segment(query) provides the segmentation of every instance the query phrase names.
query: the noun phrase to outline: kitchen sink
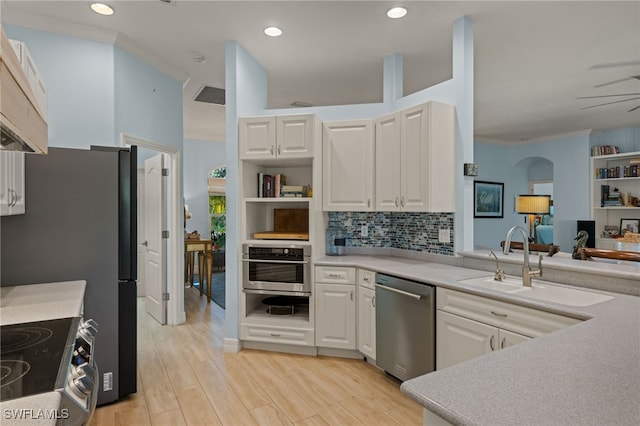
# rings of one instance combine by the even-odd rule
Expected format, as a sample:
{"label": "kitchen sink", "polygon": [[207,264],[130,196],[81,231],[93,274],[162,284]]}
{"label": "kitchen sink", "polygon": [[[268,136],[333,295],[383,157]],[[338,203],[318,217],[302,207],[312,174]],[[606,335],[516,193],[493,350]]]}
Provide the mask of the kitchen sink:
{"label": "kitchen sink", "polygon": [[509,293],[515,292],[524,288],[522,282],[519,278],[506,278],[501,281],[496,281],[493,276],[488,277],[484,277],[467,279],[459,281],[458,282],[462,284],[466,284],[492,290]]}
{"label": "kitchen sink", "polygon": [[460,280],[458,283],[482,288],[511,294],[533,299],[572,306],[589,306],[612,299],[614,297],[604,294],[553,285],[550,283],[535,280],[531,287],[524,287],[520,278],[506,278],[502,281],[496,281],[493,276]]}
{"label": "kitchen sink", "polygon": [[612,299],[614,297],[603,294],[563,287],[547,285],[533,284],[532,287],[523,287],[511,293],[525,297],[572,306],[589,306]]}

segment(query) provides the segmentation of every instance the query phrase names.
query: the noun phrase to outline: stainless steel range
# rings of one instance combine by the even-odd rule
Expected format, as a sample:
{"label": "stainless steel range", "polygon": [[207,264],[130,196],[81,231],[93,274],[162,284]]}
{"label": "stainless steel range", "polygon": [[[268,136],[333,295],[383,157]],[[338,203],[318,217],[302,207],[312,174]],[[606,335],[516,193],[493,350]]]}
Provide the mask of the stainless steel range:
{"label": "stainless steel range", "polygon": [[[84,321],[80,318],[75,317],[0,326],[0,402],[12,401],[21,409],[10,411],[4,410],[2,423],[37,417],[54,417],[60,425],[82,425],[87,424],[96,405],[98,372],[93,357],[94,344],[97,326],[93,320]],[[20,398],[57,392],[61,394],[60,407],[53,407],[51,412],[43,412],[42,407],[24,406],[20,405]]]}

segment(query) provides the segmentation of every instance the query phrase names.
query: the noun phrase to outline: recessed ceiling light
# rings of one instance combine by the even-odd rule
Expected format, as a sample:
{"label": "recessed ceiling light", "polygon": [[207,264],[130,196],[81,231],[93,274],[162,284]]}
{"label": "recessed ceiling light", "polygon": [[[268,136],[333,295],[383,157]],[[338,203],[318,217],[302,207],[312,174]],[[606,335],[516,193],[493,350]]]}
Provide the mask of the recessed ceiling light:
{"label": "recessed ceiling light", "polygon": [[403,7],[396,7],[389,9],[387,12],[387,16],[390,18],[395,19],[404,17],[407,13],[407,9]]}
{"label": "recessed ceiling light", "polygon": [[272,26],[264,29],[264,33],[269,36],[274,37],[280,36],[283,33],[281,29],[277,27],[273,26]]}
{"label": "recessed ceiling light", "polygon": [[95,3],[91,4],[91,9],[95,12],[102,15],[107,15],[107,16],[115,14],[114,13],[114,9],[107,5],[102,3]]}

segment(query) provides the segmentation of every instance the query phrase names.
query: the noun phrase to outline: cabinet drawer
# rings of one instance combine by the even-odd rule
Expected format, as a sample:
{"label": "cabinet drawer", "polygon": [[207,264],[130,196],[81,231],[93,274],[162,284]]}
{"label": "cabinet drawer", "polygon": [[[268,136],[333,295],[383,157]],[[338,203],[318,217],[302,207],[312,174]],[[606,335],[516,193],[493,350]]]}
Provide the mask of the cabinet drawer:
{"label": "cabinet drawer", "polygon": [[530,337],[538,337],[580,322],[580,320],[551,313],[478,296],[462,292],[442,288],[438,288],[436,301],[437,309],[495,326]]}
{"label": "cabinet drawer", "polygon": [[375,288],[375,272],[368,270],[362,269],[358,269],[358,285],[368,288],[373,289]]}
{"label": "cabinet drawer", "polygon": [[240,339],[253,341],[297,345],[313,346],[315,338],[314,329],[301,329],[285,327],[252,325],[246,324],[240,324]]}
{"label": "cabinet drawer", "polygon": [[339,267],[317,266],[315,269],[315,282],[318,283],[347,284],[355,285],[356,281],[356,273],[355,268],[345,267]]}

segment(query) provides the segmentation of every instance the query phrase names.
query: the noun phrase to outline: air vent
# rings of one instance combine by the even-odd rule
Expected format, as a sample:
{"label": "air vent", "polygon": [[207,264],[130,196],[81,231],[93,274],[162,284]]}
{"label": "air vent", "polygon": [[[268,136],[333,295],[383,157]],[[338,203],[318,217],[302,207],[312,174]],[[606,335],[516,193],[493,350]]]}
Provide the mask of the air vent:
{"label": "air vent", "polygon": [[221,105],[225,105],[225,89],[217,88],[209,86],[203,86],[199,93],[195,96],[194,100],[199,102],[215,104]]}
{"label": "air vent", "polygon": [[290,106],[295,107],[309,107],[313,106],[312,104],[300,101],[295,101],[291,103]]}

